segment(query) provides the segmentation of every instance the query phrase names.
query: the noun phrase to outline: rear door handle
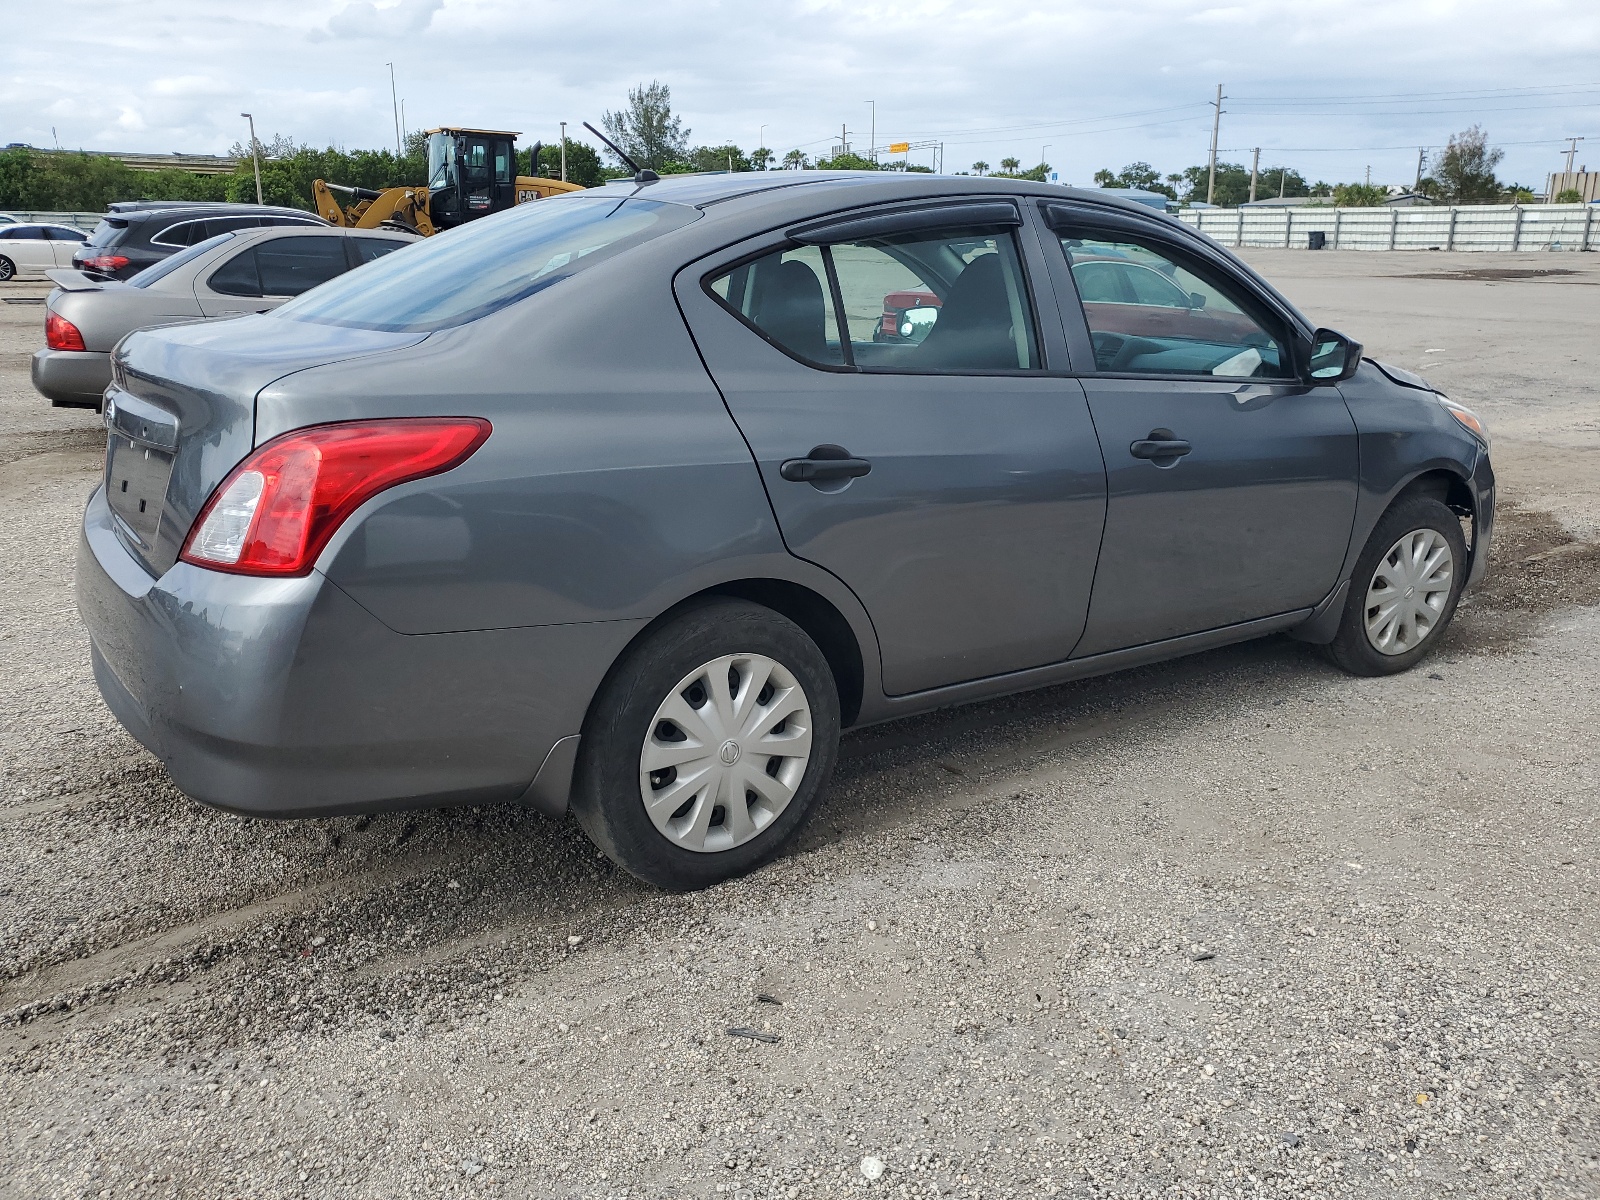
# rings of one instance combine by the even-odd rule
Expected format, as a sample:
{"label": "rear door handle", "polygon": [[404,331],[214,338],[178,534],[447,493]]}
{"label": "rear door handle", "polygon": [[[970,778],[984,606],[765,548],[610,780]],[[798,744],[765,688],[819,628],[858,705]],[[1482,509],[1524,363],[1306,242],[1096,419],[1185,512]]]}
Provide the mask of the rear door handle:
{"label": "rear door handle", "polygon": [[813,448],[806,457],[786,460],[780,464],[779,473],[783,479],[793,482],[825,482],[862,477],[871,472],[871,461],[851,456],[843,447],[824,443]]}
{"label": "rear door handle", "polygon": [[1190,441],[1177,438],[1171,430],[1160,428],[1151,431],[1147,438],[1133,441],[1128,449],[1133,457],[1152,461],[1159,465],[1170,465],[1180,457],[1188,454],[1193,450]]}

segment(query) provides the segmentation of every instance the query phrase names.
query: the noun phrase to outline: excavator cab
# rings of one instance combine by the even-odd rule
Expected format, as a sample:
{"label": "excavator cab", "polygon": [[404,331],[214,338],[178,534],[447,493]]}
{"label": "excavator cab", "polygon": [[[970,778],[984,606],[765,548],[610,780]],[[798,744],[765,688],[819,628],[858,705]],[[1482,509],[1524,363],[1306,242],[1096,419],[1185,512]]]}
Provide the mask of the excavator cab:
{"label": "excavator cab", "polygon": [[439,228],[451,228],[474,219],[513,207],[518,198],[515,148],[516,132],[443,128],[427,131],[428,205],[432,223]]}

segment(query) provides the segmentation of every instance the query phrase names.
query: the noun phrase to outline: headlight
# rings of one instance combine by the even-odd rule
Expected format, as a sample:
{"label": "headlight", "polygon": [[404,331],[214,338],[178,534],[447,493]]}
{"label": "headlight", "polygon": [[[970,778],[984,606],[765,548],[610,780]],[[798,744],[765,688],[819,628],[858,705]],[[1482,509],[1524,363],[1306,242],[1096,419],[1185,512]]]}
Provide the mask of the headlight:
{"label": "headlight", "polygon": [[1438,399],[1444,409],[1463,426],[1488,445],[1490,440],[1485,425],[1481,418],[1471,410],[1439,394]]}

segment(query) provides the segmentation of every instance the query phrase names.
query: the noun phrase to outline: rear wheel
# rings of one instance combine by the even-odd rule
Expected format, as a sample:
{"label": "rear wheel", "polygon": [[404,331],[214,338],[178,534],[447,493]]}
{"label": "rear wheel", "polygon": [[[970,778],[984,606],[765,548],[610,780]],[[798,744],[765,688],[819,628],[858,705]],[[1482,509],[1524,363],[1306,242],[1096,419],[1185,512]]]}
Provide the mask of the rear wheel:
{"label": "rear wheel", "polygon": [[837,749],[839,725],[837,689],[825,657],[803,630],[775,612],[747,602],[721,599],[671,617],[631,649],[601,688],[585,726],[571,804],[576,818],[597,846],[615,862],[645,882],[674,891],[699,888],[748,871],[774,854],[805,820],[830,775]]}
{"label": "rear wheel", "polygon": [[0,282],[10,281],[16,275],[16,269],[14,263],[8,258],[4,256],[0,256]]}
{"label": "rear wheel", "polygon": [[1380,520],[1357,563],[1339,632],[1326,651],[1331,659],[1350,673],[1367,676],[1398,673],[1416,665],[1439,641],[1455,611],[1466,576],[1468,564],[1466,543],[1459,518],[1436,498],[1417,496],[1400,501]]}

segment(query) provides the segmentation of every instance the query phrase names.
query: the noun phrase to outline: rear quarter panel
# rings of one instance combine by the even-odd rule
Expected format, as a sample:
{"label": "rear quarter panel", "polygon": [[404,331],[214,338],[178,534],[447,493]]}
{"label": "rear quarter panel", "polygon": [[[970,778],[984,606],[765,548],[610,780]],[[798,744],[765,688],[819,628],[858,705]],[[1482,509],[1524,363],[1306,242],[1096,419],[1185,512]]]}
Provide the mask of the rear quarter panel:
{"label": "rear quarter panel", "polygon": [[57,290],[50,298],[48,308],[74,324],[83,335],[86,350],[109,353],[124,336],[137,330],[201,320],[203,315],[191,291],[187,288],[180,292],[112,286],[104,289],[69,292]]}

